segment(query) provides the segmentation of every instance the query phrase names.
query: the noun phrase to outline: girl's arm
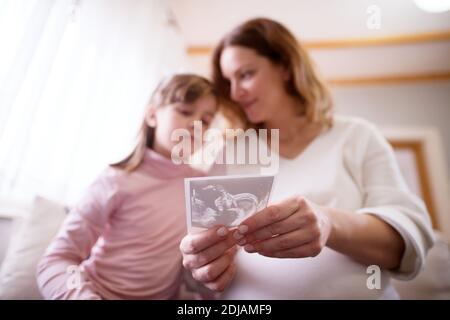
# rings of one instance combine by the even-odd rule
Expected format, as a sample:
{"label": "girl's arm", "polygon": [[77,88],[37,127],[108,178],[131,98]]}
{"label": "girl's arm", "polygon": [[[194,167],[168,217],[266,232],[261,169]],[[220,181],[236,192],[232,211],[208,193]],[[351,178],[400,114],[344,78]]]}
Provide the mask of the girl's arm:
{"label": "girl's arm", "polygon": [[37,266],[37,281],[41,292],[46,299],[102,299],[93,284],[83,275],[80,264],[89,257],[92,248],[103,231],[109,216],[116,206],[116,177],[111,171],[107,170],[90,186],[82,200],[69,214],[56,237],[52,242]]}
{"label": "girl's arm", "polygon": [[45,299],[102,299],[89,281],[83,277],[80,267],[81,262],[88,258],[92,247],[100,234],[77,212],[71,212],[69,216],[64,223],[57,236],[52,242],[38,264],[37,271],[37,279],[40,290]]}

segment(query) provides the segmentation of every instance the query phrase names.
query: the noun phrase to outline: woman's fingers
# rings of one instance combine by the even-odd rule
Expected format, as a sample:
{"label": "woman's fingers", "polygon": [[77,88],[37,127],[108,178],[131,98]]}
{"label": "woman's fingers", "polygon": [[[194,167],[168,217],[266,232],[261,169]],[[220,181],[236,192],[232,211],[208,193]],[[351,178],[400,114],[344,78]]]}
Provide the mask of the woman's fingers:
{"label": "woman's fingers", "polygon": [[191,271],[193,278],[212,290],[221,291],[227,287],[235,275],[234,257],[237,251],[234,238],[227,228],[219,226],[196,234],[190,234],[184,237],[180,244],[180,249],[183,255],[183,263],[184,267]]}
{"label": "woman's fingers", "polygon": [[183,254],[195,254],[202,251],[211,246],[225,239],[229,235],[229,231],[226,227],[222,226],[218,226],[199,233],[186,235],[182,240],[180,244],[180,249]]}
{"label": "woman's fingers", "polygon": [[237,240],[237,244],[243,246],[246,251],[250,253],[256,252],[265,256],[285,258],[295,258],[316,256],[323,248],[326,244],[331,231],[331,224],[329,216],[320,207],[313,204],[302,197],[296,196],[271,207],[276,207],[275,215],[270,207],[258,213],[244,221],[239,227],[237,231],[233,233],[233,237]]}
{"label": "woman's fingers", "polygon": [[277,204],[270,206],[251,216],[245,220],[239,225],[238,230],[241,235],[250,234],[264,227],[275,223],[285,219],[291,215],[299,210],[304,203],[303,198],[299,197],[292,197]]}
{"label": "woman's fingers", "polygon": [[232,263],[234,259],[234,254],[232,250],[228,250],[223,254],[213,261],[201,267],[192,270],[192,275],[195,280],[205,283],[209,283],[213,282],[221,276],[228,268]]}
{"label": "woman's fingers", "polygon": [[301,228],[307,225],[308,219],[297,212],[289,216],[285,219],[272,224],[270,224],[256,231],[245,236],[242,236],[237,230],[233,233],[233,237],[237,240],[237,244],[242,245],[258,241],[269,239],[277,235],[284,234],[288,233]]}
{"label": "woman's fingers", "polygon": [[233,246],[227,250],[227,253],[229,253],[233,259],[234,259],[234,258],[237,253],[239,249],[239,247],[235,245]]}
{"label": "woman's fingers", "polygon": [[225,290],[230,284],[232,280],[233,280],[236,273],[236,267],[235,263],[231,263],[228,267],[215,281],[204,283],[205,286],[211,290],[221,292]]}
{"label": "woman's fingers", "polygon": [[204,283],[205,286],[211,290],[212,290],[220,292],[226,289],[234,278],[236,271],[236,266],[234,262],[234,257],[236,254],[238,250],[238,246],[234,246],[227,250],[226,254],[229,255],[231,263],[230,264],[225,271],[221,274],[213,281],[208,282]]}
{"label": "woman's fingers", "polygon": [[269,239],[248,244],[243,248],[248,252],[271,253],[279,251],[283,251],[294,248],[302,246],[306,244],[314,241],[318,241],[320,237],[320,230],[313,228],[306,229],[298,229],[292,232],[287,233],[273,237]]}
{"label": "woman's fingers", "polygon": [[211,246],[195,254],[183,254],[183,265],[186,269],[190,270],[201,267],[207,264],[216,259],[225,253],[229,249],[235,246],[235,240],[230,232],[226,237],[226,238]]}
{"label": "woman's fingers", "polygon": [[261,255],[269,257],[278,258],[296,258],[315,257],[321,252],[322,248],[319,241],[314,241],[295,248],[284,250],[272,252],[259,252]]}

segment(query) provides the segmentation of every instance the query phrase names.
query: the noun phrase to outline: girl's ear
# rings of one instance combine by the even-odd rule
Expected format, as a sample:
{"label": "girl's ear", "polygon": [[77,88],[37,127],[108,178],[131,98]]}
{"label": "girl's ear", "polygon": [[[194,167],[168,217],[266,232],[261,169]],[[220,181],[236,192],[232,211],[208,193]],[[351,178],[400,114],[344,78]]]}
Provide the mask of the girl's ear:
{"label": "girl's ear", "polygon": [[146,122],[149,127],[155,128],[156,126],[156,117],[155,112],[156,114],[156,108],[152,106],[149,106],[146,113]]}

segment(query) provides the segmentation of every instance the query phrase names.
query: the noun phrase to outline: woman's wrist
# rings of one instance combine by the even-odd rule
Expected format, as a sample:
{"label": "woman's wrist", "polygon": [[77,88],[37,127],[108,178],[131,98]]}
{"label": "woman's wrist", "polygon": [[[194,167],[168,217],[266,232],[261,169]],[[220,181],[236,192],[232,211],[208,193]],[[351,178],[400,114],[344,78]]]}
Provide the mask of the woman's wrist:
{"label": "woman's wrist", "polygon": [[364,243],[363,239],[359,239],[362,233],[364,233],[369,224],[363,216],[350,212],[328,207],[324,207],[323,210],[328,217],[330,224],[330,234],[326,246],[334,250],[346,254],[355,251],[351,248],[356,245],[358,248]]}
{"label": "woman's wrist", "polygon": [[404,249],[404,242],[394,229],[385,222],[371,215],[361,215],[351,212],[325,207],[321,207],[322,210],[328,217],[330,225],[330,231],[326,246],[336,251],[352,257],[362,263],[371,264],[377,264],[387,269],[398,268]]}
{"label": "woman's wrist", "polygon": [[332,249],[336,249],[337,245],[338,242],[339,244],[339,238],[342,237],[342,229],[340,228],[339,217],[337,217],[336,212],[334,209],[327,207],[320,207],[321,209],[327,217],[329,222],[330,228],[330,230],[328,238],[326,244],[326,246]]}

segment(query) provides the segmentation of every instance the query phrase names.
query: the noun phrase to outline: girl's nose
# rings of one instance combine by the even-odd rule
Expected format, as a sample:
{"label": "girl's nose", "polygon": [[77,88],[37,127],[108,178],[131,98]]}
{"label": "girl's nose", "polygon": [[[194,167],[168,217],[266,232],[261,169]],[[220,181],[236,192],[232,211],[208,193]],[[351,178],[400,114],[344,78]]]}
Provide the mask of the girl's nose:
{"label": "girl's nose", "polygon": [[192,133],[194,132],[196,121],[200,121],[201,124],[201,120],[199,119],[193,119],[189,122],[188,126],[188,130]]}
{"label": "girl's nose", "polygon": [[195,124],[195,120],[192,120],[187,123],[187,128],[185,129],[187,129],[192,133],[194,129]]}

